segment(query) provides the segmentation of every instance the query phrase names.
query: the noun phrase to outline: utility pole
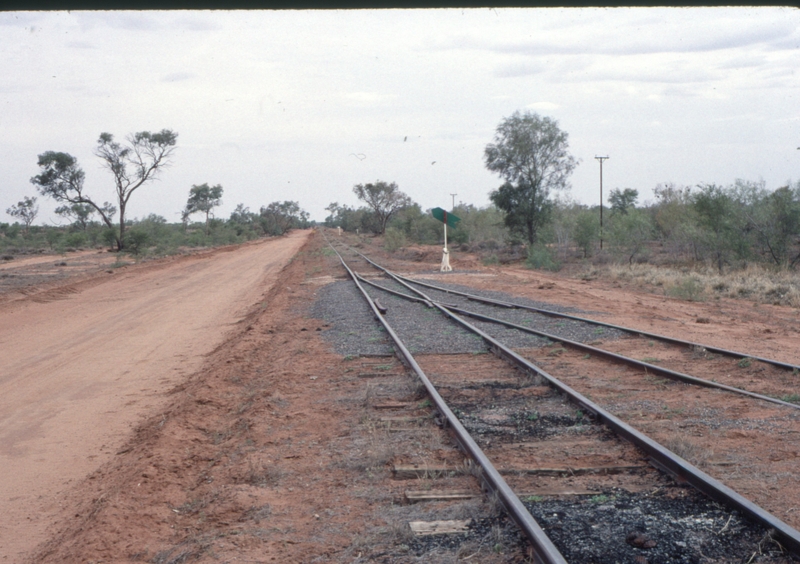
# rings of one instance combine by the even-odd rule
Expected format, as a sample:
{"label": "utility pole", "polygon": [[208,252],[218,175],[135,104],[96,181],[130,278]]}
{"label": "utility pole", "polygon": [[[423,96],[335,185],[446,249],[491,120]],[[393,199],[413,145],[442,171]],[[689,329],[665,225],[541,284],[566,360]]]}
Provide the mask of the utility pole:
{"label": "utility pole", "polygon": [[454,210],[455,206],[455,196],[458,194],[456,193],[452,193],[449,195],[451,195],[453,203],[452,206],[451,211]]}
{"label": "utility pole", "polygon": [[600,249],[603,250],[603,171],[603,160],[609,159],[608,155],[604,157],[598,156],[594,157],[599,161],[600,165]]}

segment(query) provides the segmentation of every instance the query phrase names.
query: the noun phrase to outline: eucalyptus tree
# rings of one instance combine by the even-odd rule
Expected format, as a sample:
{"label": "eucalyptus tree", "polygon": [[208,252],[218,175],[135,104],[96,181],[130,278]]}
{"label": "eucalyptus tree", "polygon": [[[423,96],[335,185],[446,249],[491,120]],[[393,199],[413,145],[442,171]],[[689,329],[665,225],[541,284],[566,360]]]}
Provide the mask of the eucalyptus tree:
{"label": "eucalyptus tree", "polygon": [[31,225],[37,216],[38,214],[39,208],[36,204],[37,198],[25,196],[23,200],[12,206],[6,210],[6,213],[22,221],[25,226],[24,232],[27,234]]}
{"label": "eucalyptus tree", "polygon": [[221,198],[223,193],[223,189],[221,185],[216,185],[211,187],[206,183],[199,185],[194,185],[191,187],[185,210],[185,218],[194,213],[198,212],[205,213],[205,231],[207,236],[209,232],[209,216],[212,209],[222,204]]}
{"label": "eucalyptus tree", "polygon": [[360,184],[353,186],[354,194],[371,209],[376,221],[374,231],[381,235],[385,232],[388,221],[399,211],[412,204],[412,199],[400,190],[395,182],[389,183],[378,180],[374,183]]}
{"label": "eucalyptus tree", "polygon": [[737,193],[749,193],[748,205],[745,209],[749,229],[760,254],[776,265],[793,267],[800,263],[800,191],[800,182],[794,187],[788,184],[771,192],[765,189],[763,181],[756,183],[736,180],[735,187]]}
{"label": "eucalyptus tree", "polygon": [[275,201],[266,206],[262,206],[259,211],[259,223],[261,228],[265,235],[279,236],[284,234],[295,228],[306,228],[309,224],[309,214],[301,208],[298,202],[294,201]]}
{"label": "eucalyptus tree", "polygon": [[490,200],[505,213],[504,221],[511,231],[523,235],[531,245],[536,242],[538,232],[549,219],[552,210],[551,191],[569,188],[567,179],[579,162],[568,153],[568,134],[560,129],[557,121],[548,117],[541,117],[537,113],[516,111],[512,116],[504,119],[496,129],[493,143],[486,146],[484,156],[486,168],[502,177],[506,183],[490,193]]}
{"label": "eucalyptus tree", "polygon": [[746,236],[747,230],[747,221],[744,207],[735,192],[713,183],[699,184],[696,191],[692,195],[692,204],[694,209],[699,230],[699,243],[704,250],[708,252],[716,263],[718,270],[722,275],[724,265],[730,262],[731,258],[744,258],[748,255],[750,248],[749,242]]}
{"label": "eucalyptus tree", "polygon": [[[131,196],[141,186],[156,179],[161,171],[169,165],[177,143],[177,133],[167,129],[154,133],[143,131],[128,135],[124,144],[116,142],[111,133],[101,133],[93,154],[101,159],[103,167],[112,172],[119,215],[119,229],[116,235],[117,250],[125,248],[125,214]],[[108,227],[113,229],[113,206],[107,202],[101,206],[96,200],[84,193],[85,172],[78,166],[76,157],[64,152],[48,151],[39,155],[38,164],[42,172],[30,180],[42,194],[64,204],[87,204],[94,208]]]}
{"label": "eucalyptus tree", "polygon": [[626,188],[624,190],[616,189],[611,190],[608,197],[609,204],[611,205],[612,212],[616,213],[627,214],[630,208],[635,208],[638,197],[638,190]]}
{"label": "eucalyptus tree", "polygon": [[[55,213],[72,221],[73,225],[82,231],[86,231],[91,221],[91,217],[96,211],[90,204],[71,204],[69,205],[63,205],[56,208]],[[105,213],[110,217],[114,217],[117,208],[105,201],[103,208]]]}

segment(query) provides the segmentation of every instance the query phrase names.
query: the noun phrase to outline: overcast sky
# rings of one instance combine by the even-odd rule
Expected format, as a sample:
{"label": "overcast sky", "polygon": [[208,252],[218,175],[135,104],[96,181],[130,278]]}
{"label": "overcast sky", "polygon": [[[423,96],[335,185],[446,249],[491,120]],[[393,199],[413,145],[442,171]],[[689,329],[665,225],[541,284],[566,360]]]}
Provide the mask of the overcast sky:
{"label": "overcast sky", "polygon": [[[800,177],[800,10],[789,8],[616,8],[608,9],[482,9],[322,11],[0,12],[0,164],[0,221],[14,221],[4,210],[36,190],[28,180],[38,172],[37,155],[51,149],[75,155],[86,173],[86,192],[99,201],[113,200],[112,177],[92,152],[101,131],[112,133],[118,140],[135,131],[171,129],[179,133],[174,163],[156,183],[142,187],[131,199],[129,218],[155,213],[177,222],[192,184],[222,184],[224,205],[215,214],[225,219],[239,202],[254,210],[273,201],[295,200],[317,220],[324,220],[329,202],[358,205],[352,186],[377,180],[393,181],[424,208],[451,206],[451,198],[483,207],[501,180],[484,168],[483,153],[500,121],[520,109],[554,118],[569,136],[570,152],[581,162],[571,176],[571,198],[592,205],[599,201],[599,156],[610,156],[603,166],[605,196],[611,188],[636,188],[642,201],[652,199],[652,188],[665,182],[689,185],[763,179],[770,190]],[[40,223],[60,221],[52,212],[57,205],[40,196]]]}

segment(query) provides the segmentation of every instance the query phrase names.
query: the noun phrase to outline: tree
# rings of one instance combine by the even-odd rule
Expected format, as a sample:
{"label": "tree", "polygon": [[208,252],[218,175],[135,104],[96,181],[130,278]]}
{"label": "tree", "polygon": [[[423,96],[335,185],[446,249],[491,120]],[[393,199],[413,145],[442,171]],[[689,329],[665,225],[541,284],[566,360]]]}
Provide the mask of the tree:
{"label": "tree", "polygon": [[228,224],[236,231],[237,236],[240,236],[245,233],[251,233],[255,222],[259,215],[250,212],[250,209],[240,202],[231,214],[228,220]]}
{"label": "tree", "polygon": [[595,210],[581,210],[578,214],[575,221],[575,232],[574,237],[577,245],[583,252],[584,258],[588,258],[592,253],[595,243],[599,238],[600,227],[598,215]]}
{"label": "tree", "polygon": [[298,202],[292,201],[287,201],[281,202],[275,201],[266,206],[260,208],[260,216],[259,220],[261,228],[265,235],[274,235],[279,236],[284,234],[294,228],[304,228],[308,226],[308,218],[309,214],[300,208]]}
{"label": "tree", "polygon": [[25,232],[27,235],[30,226],[38,214],[39,208],[36,204],[37,198],[25,196],[23,200],[12,206],[6,210],[6,213],[22,221],[25,226]]}
{"label": "tree", "polygon": [[220,205],[223,189],[221,185],[209,187],[207,183],[200,185],[193,185],[190,191],[185,210],[187,219],[192,213],[200,212],[205,213],[205,227],[206,235],[208,235],[209,225],[209,216],[212,209]]}
{"label": "tree", "polygon": [[611,190],[608,197],[612,212],[616,213],[627,214],[628,210],[635,207],[638,196],[638,191],[630,188],[625,188],[624,190],[616,189]]}
{"label": "tree", "polygon": [[331,214],[325,218],[324,224],[328,227],[341,227],[344,231],[355,232],[362,224],[362,217],[370,212],[364,207],[356,209],[346,205],[339,205],[338,202],[333,202],[324,209]]}
{"label": "tree", "polygon": [[657,202],[649,209],[654,217],[656,233],[662,245],[676,258],[682,254],[691,252],[696,260],[699,260],[699,239],[697,215],[692,202],[692,189],[688,186],[680,186],[668,181],[668,183],[659,183],[653,190]]}
{"label": "tree", "polygon": [[505,213],[505,224],[514,232],[523,234],[530,244],[535,243],[538,230],[548,221],[552,206],[549,198],[551,190],[568,189],[567,179],[578,163],[568,152],[568,134],[559,129],[557,121],[534,113],[517,111],[510,117],[503,120],[497,128],[494,139],[485,149],[484,157],[486,168],[502,177],[506,182],[498,189],[490,193],[490,200]]}
{"label": "tree", "polygon": [[[126,146],[116,142],[110,133],[101,133],[94,154],[103,161],[103,166],[111,171],[114,181],[119,213],[119,231],[115,237],[118,250],[123,250],[125,243],[125,215],[127,206],[133,192],[146,183],[155,180],[162,169],[168,166],[176,145],[177,133],[165,129],[157,133],[145,131],[129,135]],[[77,165],[77,159],[67,153],[49,151],[40,155],[38,163],[43,173],[30,179],[42,195],[51,196],[55,201],[73,204],[88,204],[95,209],[109,228],[113,228],[112,216],[109,212],[109,204],[99,205],[90,197],[83,193],[84,171]]]}
{"label": "tree", "polygon": [[[753,230],[756,242],[763,255],[767,255],[775,264],[781,266],[787,265],[794,267],[800,260],[800,251],[795,257],[792,249],[794,241],[800,241],[800,182],[796,191],[789,185],[777,189],[770,194],[760,186],[755,188],[756,196],[749,209],[745,212],[749,223]],[[736,184],[740,187],[748,183],[738,180]]]}
{"label": "tree", "polygon": [[411,205],[412,201],[406,194],[400,191],[396,183],[388,183],[378,180],[374,183],[360,184],[354,186],[353,191],[359,199],[365,203],[373,212],[376,220],[374,230],[379,234],[384,234],[387,223],[392,216],[407,206]]}
{"label": "tree", "polygon": [[498,189],[490,193],[490,199],[494,205],[504,212],[504,222],[512,234],[520,235],[532,245],[536,242],[540,229],[550,221],[554,205],[542,190],[535,190],[526,184],[515,185],[507,181]]}
{"label": "tree", "polygon": [[619,254],[627,259],[628,264],[632,265],[634,258],[647,248],[647,244],[653,237],[653,221],[645,211],[633,209],[630,213],[621,213],[614,217],[609,234],[609,241]]}
{"label": "tree", "polygon": [[[72,221],[74,226],[85,232],[90,222],[90,217],[96,212],[95,208],[88,204],[71,204],[57,207],[55,213]],[[108,217],[112,217],[116,214],[116,209],[112,204],[105,202],[103,206],[104,212]]]}
{"label": "tree", "polygon": [[741,203],[734,198],[731,192],[715,184],[698,185],[699,192],[692,194],[692,203],[697,216],[700,244],[713,256],[719,271],[722,275],[724,264],[729,262],[731,256],[742,258],[746,256],[749,249],[748,241],[744,235],[747,223],[743,213]]}
{"label": "tree", "polygon": [[249,207],[246,207],[242,202],[236,206],[229,219],[229,222],[242,225],[250,225],[252,222],[254,214],[251,213]]}

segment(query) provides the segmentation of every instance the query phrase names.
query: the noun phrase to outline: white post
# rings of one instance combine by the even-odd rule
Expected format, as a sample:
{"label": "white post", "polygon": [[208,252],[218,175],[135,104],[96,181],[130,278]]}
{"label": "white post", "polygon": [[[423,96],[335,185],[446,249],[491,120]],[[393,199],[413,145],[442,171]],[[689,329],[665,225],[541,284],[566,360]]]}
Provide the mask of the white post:
{"label": "white post", "polygon": [[444,226],[444,242],[443,257],[440,272],[448,272],[452,271],[449,260],[449,252],[447,246],[447,224],[445,221]]}

